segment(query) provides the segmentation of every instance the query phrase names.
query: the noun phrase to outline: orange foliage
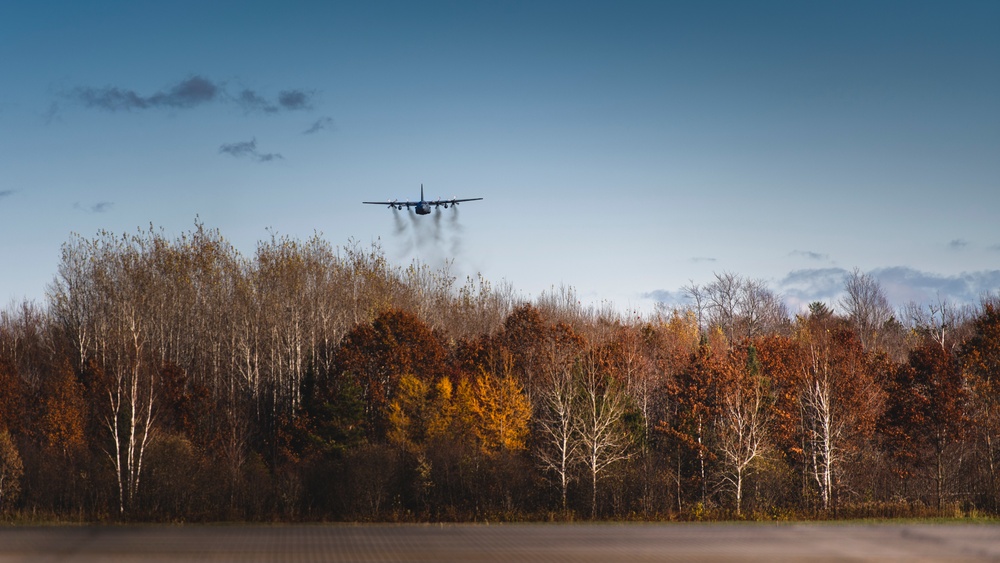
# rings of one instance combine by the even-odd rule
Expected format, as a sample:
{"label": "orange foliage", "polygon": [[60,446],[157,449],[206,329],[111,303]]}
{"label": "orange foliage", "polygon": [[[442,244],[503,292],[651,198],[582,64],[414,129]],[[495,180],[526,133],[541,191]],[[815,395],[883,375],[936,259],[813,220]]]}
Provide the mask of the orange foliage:
{"label": "orange foliage", "polygon": [[50,447],[59,449],[66,455],[84,446],[84,430],[86,407],[83,387],[79,382],[67,360],[62,363],[46,381],[41,402],[42,414],[41,432],[44,442]]}
{"label": "orange foliage", "polygon": [[531,415],[530,405],[519,383],[511,376],[496,377],[483,372],[471,387],[471,401],[470,405],[474,423],[474,431],[483,452],[489,455],[504,451],[516,451],[525,449]]}

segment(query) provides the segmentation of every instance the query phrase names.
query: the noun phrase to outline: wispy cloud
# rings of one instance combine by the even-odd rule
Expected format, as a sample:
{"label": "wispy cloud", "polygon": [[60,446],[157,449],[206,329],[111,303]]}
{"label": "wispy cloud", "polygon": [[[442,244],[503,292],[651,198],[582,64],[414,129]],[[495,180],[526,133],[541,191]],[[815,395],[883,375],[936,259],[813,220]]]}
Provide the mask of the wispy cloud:
{"label": "wispy cloud", "polygon": [[994,251],[1000,251],[1000,244],[994,244],[989,247],[989,250]]}
{"label": "wispy cloud", "polygon": [[42,116],[46,125],[50,125],[58,119],[59,113],[59,106],[57,102],[52,102],[46,112]]}
{"label": "wispy cloud", "polygon": [[794,250],[788,254],[789,256],[806,258],[811,260],[824,261],[829,260],[829,256],[828,254],[802,250]]}
{"label": "wispy cloud", "polygon": [[223,154],[228,154],[234,157],[240,158],[247,157],[260,162],[267,162],[284,158],[280,153],[262,153],[257,150],[256,143],[256,139],[250,141],[226,144],[220,145],[219,152]]}
{"label": "wispy cloud", "polygon": [[948,245],[950,249],[955,250],[960,250],[967,247],[970,243],[963,239],[955,239],[950,241]]}
{"label": "wispy cloud", "polygon": [[693,257],[689,259],[693,263],[709,263],[716,262],[718,259],[711,257]]}
{"label": "wispy cloud", "polygon": [[322,117],[314,122],[310,127],[303,132],[303,134],[313,134],[325,129],[332,129],[334,124],[332,118],[328,117]]}
{"label": "wispy cloud", "polygon": [[266,113],[274,113],[278,111],[277,105],[249,89],[244,89],[236,98],[237,103],[247,112],[258,111],[262,111]]}
{"label": "wispy cloud", "polygon": [[650,299],[663,304],[672,306],[681,307],[690,303],[688,295],[682,290],[671,291],[671,290],[658,289],[645,293],[641,294],[641,298],[646,299]]}
{"label": "wispy cloud", "polygon": [[15,192],[15,190],[11,190],[9,189],[7,190],[0,190],[0,199],[4,199],[8,197],[13,195]]}
{"label": "wispy cloud", "polygon": [[897,304],[903,304],[913,301],[920,303],[932,301],[939,295],[955,302],[976,303],[984,294],[1000,290],[1000,270],[983,270],[971,272],[964,272],[954,275],[943,275],[924,272],[905,267],[877,268],[870,273],[878,279],[885,289],[890,301]]}
{"label": "wispy cloud", "polygon": [[244,88],[236,95],[232,95],[227,92],[225,83],[216,82],[199,75],[194,75],[164,90],[147,95],[143,95],[132,89],[119,86],[109,86],[102,88],[78,87],[67,94],[68,97],[82,103],[86,107],[115,112],[153,109],[157,108],[188,109],[215,102],[234,103],[243,108],[245,112],[256,112],[275,113],[282,110],[296,110],[311,109],[313,94],[303,90],[296,89],[280,91],[276,100],[272,100],[251,89]]}
{"label": "wispy cloud", "polygon": [[[985,270],[947,275],[925,272],[905,266],[875,268],[867,273],[878,280],[890,302],[897,307],[911,302],[924,303],[934,301],[939,295],[952,301],[964,303],[976,303],[985,294],[1000,289],[1000,270]],[[790,273],[778,283],[777,290],[796,302],[804,304],[814,301],[836,302],[843,293],[844,281],[851,272],[840,268],[801,270]]]}
{"label": "wispy cloud", "polygon": [[86,206],[78,202],[74,204],[74,208],[80,210],[92,213],[104,213],[111,210],[114,206],[114,202],[102,201],[92,205]]}
{"label": "wispy cloud", "polygon": [[839,296],[843,292],[845,279],[851,272],[842,268],[833,267],[793,270],[777,283],[775,289],[783,295],[791,311],[797,311],[816,301],[832,304],[836,302]]}
{"label": "wispy cloud", "polygon": [[211,81],[201,76],[193,76],[178,83],[165,91],[161,91],[148,96],[141,95],[133,90],[114,86],[102,88],[78,87],[70,95],[88,107],[112,111],[124,110],[129,111],[163,107],[184,109],[191,108],[216,100],[221,88]]}
{"label": "wispy cloud", "polygon": [[287,90],[279,92],[278,102],[284,109],[291,110],[296,110],[311,109],[311,94],[300,90]]}

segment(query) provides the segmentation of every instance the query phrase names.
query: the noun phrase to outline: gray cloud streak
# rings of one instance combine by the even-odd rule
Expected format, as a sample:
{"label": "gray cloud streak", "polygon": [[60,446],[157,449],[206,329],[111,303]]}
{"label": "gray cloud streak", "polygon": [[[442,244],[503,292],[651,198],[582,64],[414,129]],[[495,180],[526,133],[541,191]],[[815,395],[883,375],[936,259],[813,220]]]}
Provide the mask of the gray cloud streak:
{"label": "gray cloud streak", "polygon": [[276,101],[272,101],[250,89],[244,89],[234,96],[225,92],[225,83],[218,83],[198,75],[194,75],[165,90],[146,96],[131,89],[115,86],[108,86],[103,88],[77,87],[66,95],[80,102],[86,107],[114,112],[153,109],[157,108],[188,109],[215,102],[235,103],[248,112],[275,113],[282,110],[292,111],[312,109],[312,93],[297,89],[280,91]]}
{"label": "gray cloud streak", "polygon": [[307,129],[302,134],[313,134],[325,129],[333,129],[333,119],[329,117],[322,117],[316,121]]}
{"label": "gray cloud streak", "polygon": [[114,206],[114,202],[106,201],[102,201],[89,206],[85,206],[78,202],[74,204],[74,208],[80,210],[92,213],[104,213],[111,210]]}
{"label": "gray cloud streak", "polygon": [[257,150],[255,138],[250,141],[225,144],[221,145],[219,149],[219,154],[228,154],[234,157],[240,158],[247,157],[259,162],[267,162],[284,158],[280,153],[262,153]]}
{"label": "gray cloud streak", "polygon": [[129,111],[162,107],[187,109],[214,101],[219,95],[220,87],[202,76],[193,76],[180,82],[168,90],[148,96],[143,96],[130,89],[115,87],[107,87],[100,89],[85,87],[77,87],[71,95],[86,106],[111,111],[125,110]]}
{"label": "gray cloud streak", "polygon": [[790,256],[794,256],[801,257],[813,260],[824,261],[829,259],[829,254],[821,253],[810,251],[799,250],[795,250],[788,254]]}
{"label": "gray cloud streak", "polygon": [[278,101],[281,107],[288,110],[296,110],[311,109],[311,94],[305,92],[301,90],[286,90],[279,93]]}

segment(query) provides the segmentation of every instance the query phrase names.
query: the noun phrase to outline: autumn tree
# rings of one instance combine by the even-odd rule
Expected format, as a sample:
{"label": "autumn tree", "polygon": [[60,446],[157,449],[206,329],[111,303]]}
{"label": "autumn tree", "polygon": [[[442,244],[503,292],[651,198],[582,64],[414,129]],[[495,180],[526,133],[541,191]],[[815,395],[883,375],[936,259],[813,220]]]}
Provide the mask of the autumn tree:
{"label": "autumn tree", "polygon": [[761,370],[756,354],[756,348],[750,345],[744,353],[733,354],[720,374],[720,389],[718,423],[719,438],[718,443],[719,457],[722,468],[722,480],[734,492],[737,517],[741,515],[745,479],[754,462],[764,455],[770,446],[770,404],[772,400],[769,380]]}
{"label": "autumn tree", "polygon": [[835,487],[847,462],[860,451],[864,442],[871,438],[877,420],[883,407],[885,396],[869,367],[869,363],[855,332],[836,319],[820,314],[813,314],[807,319],[801,319],[798,340],[803,349],[801,400],[802,424],[805,431],[805,453],[812,478],[818,490],[822,509],[829,509],[835,497]]}
{"label": "autumn tree", "polygon": [[520,383],[511,374],[495,375],[482,372],[471,387],[471,409],[473,428],[481,449],[485,455],[495,455],[502,452],[517,452],[526,448],[531,414],[531,409]]}
{"label": "autumn tree", "polygon": [[947,487],[948,456],[952,446],[960,442],[967,430],[966,393],[956,356],[932,340],[926,340],[912,351],[907,364],[899,366],[887,389],[889,398],[882,422],[882,430],[889,452],[896,463],[897,474],[905,480],[914,476],[924,476],[933,483],[933,498],[939,510]]}
{"label": "autumn tree", "polygon": [[448,314],[447,331],[459,340],[467,340],[494,333],[499,330],[517,302],[515,291],[509,281],[496,284],[492,283],[479,273],[475,278],[467,276],[465,284],[458,288],[457,295],[448,301]]}
{"label": "autumn tree", "polygon": [[360,324],[346,334],[337,351],[333,369],[335,374],[348,374],[353,377],[361,389],[364,402],[368,429],[373,437],[379,438],[385,435],[387,406],[393,400],[401,377],[405,375],[413,375],[426,382],[432,382],[450,373],[446,351],[438,337],[421,321],[410,313],[394,310],[379,315],[371,325]]}
{"label": "autumn tree", "polygon": [[426,452],[427,447],[434,441],[448,438],[452,430],[452,422],[458,408],[453,386],[449,378],[443,377],[433,384],[409,374],[400,378],[397,394],[388,407],[388,417],[389,429],[386,435],[389,441],[417,457],[422,457]]}
{"label": "autumn tree", "polygon": [[[686,365],[666,383],[667,405],[663,416],[656,429],[664,435],[666,445],[673,453],[672,472],[676,489],[676,499],[678,511],[683,511],[685,500],[698,501],[704,508],[709,502],[708,490],[710,466],[716,458],[710,447],[717,409],[718,383],[717,379],[719,355],[707,339],[691,355]],[[684,491],[698,491],[692,500]]]}
{"label": "autumn tree", "polygon": [[650,327],[621,325],[617,327],[613,337],[603,348],[600,354],[601,360],[609,374],[614,373],[621,383],[626,394],[639,411],[641,415],[642,434],[640,438],[640,446],[645,450],[654,403],[655,392],[662,386],[661,374],[656,370],[650,345],[647,339],[652,337]]}
{"label": "autumn tree", "polygon": [[987,488],[981,494],[985,503],[996,507],[996,492],[1000,484],[998,472],[998,449],[1000,445],[1000,305],[997,301],[985,300],[979,313],[972,321],[972,336],[962,345],[960,357],[969,384],[971,413],[977,422],[976,431],[979,454],[984,477],[981,481]]}
{"label": "autumn tree", "polygon": [[64,359],[61,363],[54,367],[53,373],[42,388],[40,429],[45,445],[58,451],[67,458],[85,446],[85,422],[87,405],[85,403],[84,390],[68,361]]}
{"label": "autumn tree", "polygon": [[[0,350],[0,428],[7,429],[20,429],[25,417],[25,390],[17,371],[13,357],[13,350]],[[0,325],[0,341],[6,341],[8,337],[4,332],[4,328]]]}
{"label": "autumn tree", "polygon": [[[496,338],[496,352],[490,355],[493,364],[486,367],[487,371],[494,373],[509,371],[520,380],[530,400],[535,403],[536,388],[540,381],[540,375],[544,372],[545,364],[550,357],[553,350],[558,348],[558,341],[538,309],[529,304],[524,304],[515,308],[504,322],[503,328]],[[509,361],[509,366],[502,365]]]}
{"label": "autumn tree", "polygon": [[0,433],[0,510],[7,509],[12,502],[17,499],[21,489],[21,481],[23,474],[23,463],[17,448],[8,431],[4,428]]}
{"label": "autumn tree", "polygon": [[797,341],[790,336],[774,334],[753,339],[753,343],[760,372],[766,376],[770,396],[768,404],[769,449],[767,455],[754,465],[758,472],[754,488],[760,503],[768,503],[772,506],[791,506],[799,499],[793,491],[802,489],[796,481],[796,470],[800,470],[804,464],[800,400],[801,378],[801,350]]}

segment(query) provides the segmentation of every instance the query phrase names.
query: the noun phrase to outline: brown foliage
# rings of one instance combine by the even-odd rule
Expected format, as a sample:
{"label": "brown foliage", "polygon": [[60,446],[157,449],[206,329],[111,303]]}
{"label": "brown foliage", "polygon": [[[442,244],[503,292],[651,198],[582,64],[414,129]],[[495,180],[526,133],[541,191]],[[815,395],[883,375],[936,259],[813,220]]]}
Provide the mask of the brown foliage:
{"label": "brown foliage", "polygon": [[441,341],[427,325],[411,314],[396,310],[390,310],[378,316],[371,325],[359,324],[345,336],[336,354],[334,373],[349,374],[355,378],[363,393],[370,428],[376,437],[383,436],[385,429],[385,414],[387,406],[394,398],[401,376],[411,374],[425,382],[432,382],[450,374],[452,370],[447,353]]}

